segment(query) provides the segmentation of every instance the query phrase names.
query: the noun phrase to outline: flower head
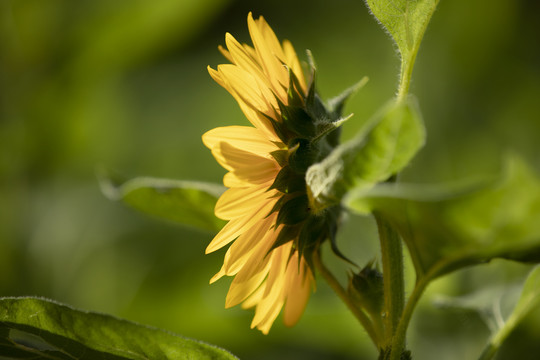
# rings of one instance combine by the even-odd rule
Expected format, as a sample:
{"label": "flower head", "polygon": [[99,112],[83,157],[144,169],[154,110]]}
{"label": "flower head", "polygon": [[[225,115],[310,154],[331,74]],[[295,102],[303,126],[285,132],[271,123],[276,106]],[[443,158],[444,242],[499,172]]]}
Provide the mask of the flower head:
{"label": "flower head", "polygon": [[335,234],[336,212],[326,210],[324,214],[312,214],[306,192],[305,173],[308,166],[324,157],[335,144],[335,123],[332,114],[327,111],[314,92],[313,83],[308,87],[295,51],[290,42],[280,43],[272,30],[262,17],[256,20],[249,13],[248,24],[253,46],[241,44],[230,34],[226,34],[227,49],[219,48],[231,64],[218,65],[217,70],[208,67],[211,77],[232,95],[253,127],[239,126],[220,127],[203,134],[203,141],[220,164],[228,171],[223,180],[228,189],[217,201],[215,215],[229,221],[208,246],[207,253],[215,251],[233,242],[226,253],[222,269],[211,279],[211,283],[225,275],[234,277],[226,299],[226,308],[242,303],[245,308],[256,307],[252,325],[266,334],[282,309],[285,324],[292,327],[302,314],[315,283],[309,255],[321,241]]}

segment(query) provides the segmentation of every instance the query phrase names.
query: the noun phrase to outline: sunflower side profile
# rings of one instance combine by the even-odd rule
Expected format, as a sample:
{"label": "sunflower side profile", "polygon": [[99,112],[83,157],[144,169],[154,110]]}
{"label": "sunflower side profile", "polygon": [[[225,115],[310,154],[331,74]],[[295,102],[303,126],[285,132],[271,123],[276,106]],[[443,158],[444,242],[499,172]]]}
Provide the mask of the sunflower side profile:
{"label": "sunflower side profile", "polygon": [[223,266],[210,282],[214,282],[224,276],[234,276],[226,300],[226,308],[241,304],[245,308],[255,307],[255,314],[251,326],[267,334],[282,308],[284,324],[291,327],[300,319],[315,284],[311,255],[325,239],[334,239],[339,208],[330,208],[316,213],[310,208],[304,175],[308,167],[324,158],[338,144],[341,105],[329,110],[320,100],[314,89],[314,67],[309,87],[294,48],[288,40],[281,43],[262,16],[256,20],[249,13],[248,26],[253,46],[239,43],[231,34],[226,34],[226,48],[218,48],[231,63],[219,65],[216,70],[208,68],[211,77],[232,95],[253,127],[243,126],[218,127],[205,133],[201,138],[216,159],[227,171],[222,183],[228,188],[219,199],[215,208],[216,217],[229,221],[207,247],[206,253],[213,252],[231,243],[225,255]]}

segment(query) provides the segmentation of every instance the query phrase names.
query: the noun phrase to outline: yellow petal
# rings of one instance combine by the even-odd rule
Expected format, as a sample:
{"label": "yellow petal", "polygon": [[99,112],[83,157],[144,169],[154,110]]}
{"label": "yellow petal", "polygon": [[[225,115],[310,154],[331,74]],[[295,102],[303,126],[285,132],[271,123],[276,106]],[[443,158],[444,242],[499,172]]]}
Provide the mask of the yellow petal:
{"label": "yellow petal", "polygon": [[[260,241],[252,252],[249,253],[249,257],[238,272],[235,277],[230,287],[226,302],[227,306],[234,306],[249,298],[243,305],[244,308],[254,306],[259,302],[257,293],[264,288],[263,281],[265,281],[271,265],[270,256],[267,256],[267,252],[271,247],[275,239],[276,234],[271,234]],[[271,222],[272,224],[275,220],[275,216]],[[234,261],[232,254],[230,260]],[[261,297],[264,291],[260,291]],[[230,265],[234,267],[235,263]]]}
{"label": "yellow petal", "polygon": [[262,15],[254,22],[256,22],[264,39],[272,54],[278,59],[281,64],[286,60],[283,50],[279,41],[277,37],[272,29],[266,21]]}
{"label": "yellow petal", "polygon": [[215,128],[207,132],[202,136],[203,142],[209,149],[216,147],[221,142],[227,142],[235,147],[264,157],[264,156],[268,157],[270,153],[280,149],[280,147],[269,140],[262,131],[256,128],[245,126],[228,126]]}
{"label": "yellow petal", "polygon": [[248,72],[264,83],[269,84],[268,79],[266,79],[261,67],[257,59],[253,58],[252,53],[249,53],[246,47],[242,46],[230,33],[226,33],[226,45],[231,57],[231,62],[241,68]]}
{"label": "yellow petal", "polygon": [[285,54],[287,66],[291,69],[298,79],[302,88],[303,94],[307,96],[307,88],[306,83],[301,65],[298,58],[293,46],[289,41],[285,40],[283,43],[283,49]]}
{"label": "yellow petal", "polygon": [[206,254],[215,251],[228,244],[249,228],[262,219],[266,217],[273,207],[275,205],[271,202],[261,204],[259,209],[253,213],[252,217],[242,217],[229,221],[214,238],[206,249]]}
{"label": "yellow petal", "polygon": [[253,58],[249,51],[246,50],[246,48],[236,41],[232,35],[228,34],[226,36],[226,43],[232,57],[234,59],[233,63],[250,74],[257,84],[265,101],[270,106],[264,113],[272,117],[272,112],[268,111],[271,108],[278,109],[278,104],[272,91],[272,87],[271,82],[264,73],[258,60]]}
{"label": "yellow petal", "polygon": [[[209,73],[214,80],[231,94],[235,99],[246,117],[254,126],[262,131],[270,141],[280,141],[276,134],[270,121],[250,105],[247,105],[242,96],[241,97],[233,86],[223,78],[223,74],[220,72],[208,67]],[[266,114],[269,116],[273,116],[275,110],[268,104]],[[261,96],[261,101],[265,101],[264,100]]]}
{"label": "yellow petal", "polygon": [[215,207],[215,215],[222,219],[228,220],[245,216],[250,216],[254,209],[260,206],[261,203],[272,201],[274,204],[277,200],[270,197],[276,193],[272,192],[267,192],[268,187],[264,183],[263,185],[253,186],[246,188],[232,188],[225,191],[218,200]]}
{"label": "yellow petal", "polygon": [[232,146],[228,143],[222,141],[219,145],[213,148],[212,152],[217,161],[226,169],[233,172],[235,177],[243,181],[254,184],[263,184],[274,180],[281,168],[274,158],[265,158],[242,150]]}
{"label": "yellow petal", "polygon": [[[267,281],[269,285],[266,289],[264,296],[269,296],[272,290],[276,288],[284,288],[286,278],[285,277],[286,272],[286,268],[288,261],[292,244],[292,242],[289,242],[273,250],[271,254],[270,253],[272,264],[272,268],[269,274]],[[281,231],[282,227],[280,227],[275,231],[279,233]]]}
{"label": "yellow petal", "polygon": [[260,60],[259,56],[256,51],[253,47],[246,44],[242,44],[243,47],[246,53],[255,61],[259,64],[260,64]]}
{"label": "yellow petal", "polygon": [[[234,187],[244,187],[252,185],[250,182],[244,180],[239,178],[232,172],[229,172],[225,174],[223,178],[223,182],[224,186],[231,188]],[[269,178],[270,185],[269,183],[268,186],[272,185]]]}
{"label": "yellow petal", "polygon": [[208,65],[207,69],[210,75],[213,79],[215,81],[221,86],[225,88],[226,88],[226,85],[222,78],[220,73],[209,66]]}
{"label": "yellow petal", "polygon": [[[264,132],[268,140],[277,142],[281,141],[276,134],[273,126],[269,119],[267,119],[264,115],[245,104],[246,103],[237,99],[237,101],[242,111],[248,120],[257,128]],[[278,119],[272,114],[268,115],[274,119]],[[273,111],[274,115],[276,112],[274,109]]]}
{"label": "yellow petal", "polygon": [[218,145],[212,148],[212,152],[217,161],[225,168],[230,171],[243,168],[260,166],[265,167],[274,167],[279,166],[275,160],[268,154],[264,157],[234,146],[228,142],[220,142]]}
{"label": "yellow petal", "polygon": [[255,316],[252,322],[251,327],[257,327],[262,333],[266,335],[269,331],[274,322],[279,314],[283,305],[283,300],[281,299],[271,304],[268,308],[261,310],[257,307],[256,311],[256,315],[259,314],[265,315],[260,320],[256,321],[256,317]]}
{"label": "yellow petal", "polygon": [[228,259],[226,268],[227,274],[235,274],[242,270],[241,274],[237,275],[238,281],[242,281],[242,278],[249,274],[252,263],[262,263],[267,254],[279,234],[272,229],[278,215],[274,213],[262,220],[257,226],[253,226],[249,231],[242,234],[230,247],[230,255]]}
{"label": "yellow petal", "polygon": [[241,278],[237,275],[232,282],[226,298],[226,307],[229,308],[239,304],[254,293],[259,288],[266,278],[270,265],[268,260],[254,264],[256,266],[254,270],[250,272],[249,277]]}
{"label": "yellow petal", "polygon": [[222,267],[219,272],[214,275],[210,280],[209,283],[211,284],[215,282],[221,278],[222,277],[226,275],[224,268]]}
{"label": "yellow petal", "polygon": [[298,264],[298,253],[295,253],[289,262],[287,270],[287,282],[288,280],[285,307],[284,305],[283,321],[285,325],[291,327],[297,323],[304,311],[310,295],[312,278],[311,271],[302,258],[300,266]]}
{"label": "yellow petal", "polygon": [[[289,80],[287,71],[283,65],[276,56],[280,51],[279,41],[277,49],[273,42],[268,43],[268,38],[272,38],[268,31],[269,27],[261,17],[256,23],[251,14],[248,15],[248,28],[256,51],[259,56],[263,70],[270,81],[274,92],[282,101],[286,103],[287,96],[285,88],[287,88]],[[261,28],[259,25],[260,23],[264,29],[265,34],[262,33]]]}
{"label": "yellow petal", "polygon": [[272,251],[268,256],[271,256],[271,264],[268,276],[265,282],[265,291],[261,300],[257,305],[256,312],[252,325],[254,324],[258,327],[260,323],[265,323],[271,319],[278,307],[277,312],[279,313],[284,301],[285,272],[290,248],[290,244],[286,244]]}
{"label": "yellow petal", "polygon": [[260,86],[260,84],[256,79],[253,74],[235,65],[230,64],[218,65],[218,71],[229,89],[233,89],[240,98],[248,105],[258,111],[268,114],[270,114],[271,106],[268,100],[272,100],[273,96],[268,88]]}
{"label": "yellow petal", "polygon": [[242,218],[229,221],[220,231],[213,239],[207,247],[205,251],[206,254],[213,252],[221,248],[229,243],[239,236],[242,231],[243,227],[248,220]]}
{"label": "yellow petal", "polygon": [[232,63],[234,62],[232,57],[229,51],[222,46],[220,45],[219,44],[218,49],[226,59],[230,61]]}

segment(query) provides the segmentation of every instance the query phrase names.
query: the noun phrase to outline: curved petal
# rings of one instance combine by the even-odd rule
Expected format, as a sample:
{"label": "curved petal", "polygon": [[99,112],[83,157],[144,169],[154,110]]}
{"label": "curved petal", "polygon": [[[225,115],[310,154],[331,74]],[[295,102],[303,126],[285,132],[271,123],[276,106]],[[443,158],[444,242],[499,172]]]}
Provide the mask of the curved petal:
{"label": "curved petal", "polygon": [[297,323],[304,311],[311,293],[313,278],[311,272],[304,259],[300,259],[300,264],[298,264],[298,253],[295,253],[292,257],[288,265],[286,278],[288,282],[286,298],[283,315],[283,321],[285,325],[291,327]]}
{"label": "curved petal", "polygon": [[267,157],[272,152],[280,149],[281,148],[268,139],[262,131],[256,128],[245,126],[228,126],[224,127],[218,127],[206,132],[202,137],[204,145],[211,149],[218,146],[220,142],[226,142],[237,148],[256,154],[263,157]]}
{"label": "curved petal", "polygon": [[299,60],[293,46],[289,41],[285,40],[283,43],[283,49],[285,54],[287,67],[288,66],[298,79],[303,90],[303,94],[307,94],[307,88],[305,79],[302,68],[300,64]]}
{"label": "curved petal", "polygon": [[254,20],[251,13],[248,16],[248,27],[253,44],[261,62],[262,67],[267,77],[270,81],[272,85],[272,89],[279,98],[285,103],[287,98],[286,88],[288,87],[289,81],[287,69],[283,65],[282,61],[279,60],[277,56],[281,55],[281,59],[285,60],[277,38],[274,40],[275,36],[264,19]]}
{"label": "curved petal", "polygon": [[253,209],[258,208],[259,204],[270,201],[272,196],[267,191],[267,187],[264,183],[263,186],[256,186],[245,188],[232,188],[225,191],[216,202],[215,209],[215,215],[220,218],[228,220],[245,216],[249,216],[253,213]]}
{"label": "curved petal", "polygon": [[259,209],[250,217],[241,217],[236,219],[230,220],[214,238],[206,249],[206,254],[216,251],[229,243],[238,237],[242,233],[252,227],[256,223],[266,217],[273,207],[276,202],[269,201],[269,202],[261,204]]}

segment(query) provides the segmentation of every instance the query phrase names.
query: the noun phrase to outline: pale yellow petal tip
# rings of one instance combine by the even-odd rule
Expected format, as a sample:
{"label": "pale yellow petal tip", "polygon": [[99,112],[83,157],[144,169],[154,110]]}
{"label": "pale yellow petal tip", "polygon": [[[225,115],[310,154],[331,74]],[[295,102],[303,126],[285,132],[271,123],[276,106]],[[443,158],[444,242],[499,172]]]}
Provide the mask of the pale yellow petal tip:
{"label": "pale yellow petal tip", "polygon": [[252,27],[255,27],[257,24],[257,20],[254,19],[253,16],[252,12],[249,12],[248,15],[248,19],[247,17],[248,23],[248,28],[250,32],[250,34],[253,32]]}
{"label": "pale yellow petal tip", "polygon": [[225,275],[223,268],[210,279],[209,284],[212,284],[221,278]]}
{"label": "pale yellow petal tip", "polygon": [[207,247],[205,250],[205,254],[207,255],[217,250],[222,247],[217,247],[211,242]]}
{"label": "pale yellow petal tip", "polygon": [[298,323],[304,312],[306,306],[304,304],[304,307],[300,309],[296,309],[296,311],[294,312],[284,310],[283,318],[283,322],[286,327],[292,327]]}
{"label": "pale yellow petal tip", "polygon": [[208,130],[210,131],[205,132],[201,137],[203,143],[207,148],[211,150],[215,144],[215,141],[212,141],[212,134],[213,130]]}
{"label": "pale yellow petal tip", "polygon": [[[214,69],[209,65],[208,64],[207,69],[210,75],[214,80],[220,84],[222,83],[221,76],[218,70]],[[218,68],[219,70],[219,65]]]}
{"label": "pale yellow petal tip", "polygon": [[236,40],[232,34],[228,32],[226,32],[225,37],[226,44],[231,41],[236,41]]}
{"label": "pale yellow petal tip", "polygon": [[256,328],[260,331],[265,335],[269,335],[268,334],[273,324],[273,321],[266,321],[257,323],[256,324],[254,320],[251,324],[251,329]]}
{"label": "pale yellow petal tip", "polygon": [[[221,45],[220,46],[219,44],[218,49],[225,58],[232,63],[234,62],[232,57],[229,51],[226,49]],[[226,37],[227,39],[227,36]]]}

